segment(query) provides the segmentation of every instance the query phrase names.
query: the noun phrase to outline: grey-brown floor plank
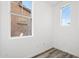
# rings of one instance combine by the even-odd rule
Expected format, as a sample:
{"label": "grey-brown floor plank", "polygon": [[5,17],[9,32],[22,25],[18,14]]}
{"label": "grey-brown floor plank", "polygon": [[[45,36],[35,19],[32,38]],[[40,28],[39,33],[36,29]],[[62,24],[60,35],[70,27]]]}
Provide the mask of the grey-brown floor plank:
{"label": "grey-brown floor plank", "polygon": [[41,54],[35,58],[79,58],[75,56],[68,53],[62,51],[55,48],[52,48],[51,50],[42,54]]}

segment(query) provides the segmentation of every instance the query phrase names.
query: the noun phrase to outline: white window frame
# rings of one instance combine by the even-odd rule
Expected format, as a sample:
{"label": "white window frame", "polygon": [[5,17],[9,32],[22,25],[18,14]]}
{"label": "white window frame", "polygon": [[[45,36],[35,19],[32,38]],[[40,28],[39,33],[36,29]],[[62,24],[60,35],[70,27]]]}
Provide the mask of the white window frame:
{"label": "white window frame", "polygon": [[[10,38],[13,39],[17,39],[24,38],[33,37],[33,32],[34,34],[33,29],[33,16],[29,17],[31,16],[25,16],[21,14],[18,14],[11,12],[11,3],[15,3],[14,2],[10,2],[10,18],[11,20],[11,15],[21,16],[22,17],[27,18],[31,18],[32,20],[32,34],[31,35],[23,36],[19,36],[11,37],[11,25],[10,28]],[[23,14],[23,9],[22,12]],[[18,3],[17,2],[17,4],[18,4]],[[31,10],[31,12],[32,12],[32,11]]]}
{"label": "white window frame", "polygon": [[70,26],[71,22],[71,15],[70,18],[70,24],[67,24],[63,25],[62,22],[62,8],[64,8],[68,6],[71,7],[71,13],[72,11],[72,4],[69,2],[68,1],[65,5],[61,6],[60,13],[60,25],[65,26]]}

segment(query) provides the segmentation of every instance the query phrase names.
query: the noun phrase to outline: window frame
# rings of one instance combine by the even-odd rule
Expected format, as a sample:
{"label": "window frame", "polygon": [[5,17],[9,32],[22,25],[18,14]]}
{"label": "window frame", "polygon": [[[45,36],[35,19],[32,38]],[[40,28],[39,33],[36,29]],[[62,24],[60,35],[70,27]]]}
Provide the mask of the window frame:
{"label": "window frame", "polygon": [[[27,16],[23,15],[23,9],[21,10],[22,12],[22,14],[18,14],[11,12],[11,3],[15,3],[10,1],[10,25],[11,23],[11,15],[20,16],[26,18],[31,18],[32,20],[32,26],[31,31],[31,35],[22,36],[18,36],[12,37],[11,34],[11,24],[10,27],[10,37],[11,39],[15,39],[24,38],[33,37],[34,33],[33,35],[33,17],[31,13],[31,17],[29,16]],[[32,14],[32,10],[31,8],[31,12]],[[22,8],[23,8],[23,7],[22,6]]]}
{"label": "window frame", "polygon": [[60,24],[63,26],[70,26],[71,22],[71,13],[70,14],[70,23],[68,24],[69,23],[65,23],[65,25],[63,25],[62,20],[63,19],[62,16],[63,16],[62,13],[63,8],[67,7],[65,8],[70,7],[71,8],[71,12],[72,12],[72,4],[69,2],[65,3],[62,7],[61,5],[60,14]]}

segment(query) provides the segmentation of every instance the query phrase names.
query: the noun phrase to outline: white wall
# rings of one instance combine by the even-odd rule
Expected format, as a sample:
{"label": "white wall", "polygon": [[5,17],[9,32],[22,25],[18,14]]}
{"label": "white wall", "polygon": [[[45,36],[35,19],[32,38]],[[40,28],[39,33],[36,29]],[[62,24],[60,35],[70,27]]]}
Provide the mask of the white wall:
{"label": "white wall", "polygon": [[78,2],[72,2],[72,18],[71,16],[72,21],[70,26],[66,27],[61,26],[60,23],[60,8],[63,4],[62,2],[58,3],[57,2],[57,6],[53,5],[52,6],[52,2],[45,2],[41,1],[43,2],[33,2],[33,23],[34,35],[35,36],[31,37],[12,39],[10,37],[10,28],[11,30],[10,25],[11,27],[10,21],[11,23],[10,14],[10,7],[9,3],[11,2],[0,2],[0,9],[1,7],[0,12],[0,34],[1,32],[0,37],[0,55],[1,53],[0,57],[31,57],[38,54],[38,53],[42,53],[41,52],[46,50],[52,47],[55,47],[61,50],[68,52],[77,56],[79,56],[79,35],[78,37],[79,33],[79,19],[78,21],[79,17],[79,6]]}
{"label": "white wall", "polygon": [[55,31],[52,31],[54,38],[53,42],[52,40],[53,44],[54,47],[59,49],[70,53],[74,55],[79,56],[79,2],[70,2],[72,5],[72,11],[71,22],[70,26],[62,26],[60,23],[60,14],[61,6],[65,5],[63,3],[65,2],[58,2],[57,6],[55,7],[53,7],[53,11],[54,9],[53,13],[54,19],[53,17],[53,22],[54,28],[53,26],[54,30]]}
{"label": "white wall", "polygon": [[[1,33],[0,35],[0,58],[1,56]],[[0,34],[1,32],[1,14],[0,15]],[[1,13],[1,9],[0,8],[0,13]],[[0,2],[0,6],[1,8],[1,4]]]}
{"label": "white wall", "polygon": [[37,55],[37,54],[42,52],[50,48],[52,48],[52,44],[53,46],[52,41],[53,37],[52,36],[52,13],[53,15],[52,11],[51,7],[52,9],[50,2],[33,2],[33,22],[34,36],[32,37],[28,37],[13,39],[10,38],[10,31],[11,27],[9,26],[11,26],[10,11],[10,3],[9,1],[7,2],[0,2],[1,6],[0,4],[0,8],[3,8],[1,9],[0,10],[1,10],[0,17],[1,17],[0,19],[1,23],[0,21],[1,25],[0,26],[1,32],[0,43],[1,41],[0,45],[1,43],[1,50],[0,54],[1,52],[1,57],[31,57]]}

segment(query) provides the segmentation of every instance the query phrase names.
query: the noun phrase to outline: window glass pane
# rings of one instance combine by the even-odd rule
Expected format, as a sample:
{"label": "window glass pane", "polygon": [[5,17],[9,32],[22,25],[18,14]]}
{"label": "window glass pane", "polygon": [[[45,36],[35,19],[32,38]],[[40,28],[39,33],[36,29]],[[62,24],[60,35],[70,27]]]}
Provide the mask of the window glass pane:
{"label": "window glass pane", "polygon": [[[22,36],[27,36],[32,35],[32,18],[31,14],[32,6],[32,2],[30,1],[11,1],[11,37],[15,37],[19,36],[17,37]],[[30,4],[29,5],[29,3],[30,3]]]}
{"label": "window glass pane", "polygon": [[67,5],[63,7],[62,6],[62,11],[61,20],[61,24],[64,25],[69,25],[71,22],[71,5],[69,4]]}
{"label": "window glass pane", "polygon": [[[23,15],[28,16],[32,15],[31,14],[32,8],[32,2],[30,1],[23,1],[22,4],[23,2],[23,7],[24,11],[23,9]],[[27,9],[27,13],[26,11]],[[29,12],[29,13],[28,14],[28,12]]]}
{"label": "window glass pane", "polygon": [[25,7],[30,9],[31,11],[32,7],[32,1],[24,1],[22,2]]}
{"label": "window glass pane", "polygon": [[22,9],[18,2],[17,1],[13,1],[12,3],[11,1],[11,12],[14,13],[18,14],[22,14]]}

